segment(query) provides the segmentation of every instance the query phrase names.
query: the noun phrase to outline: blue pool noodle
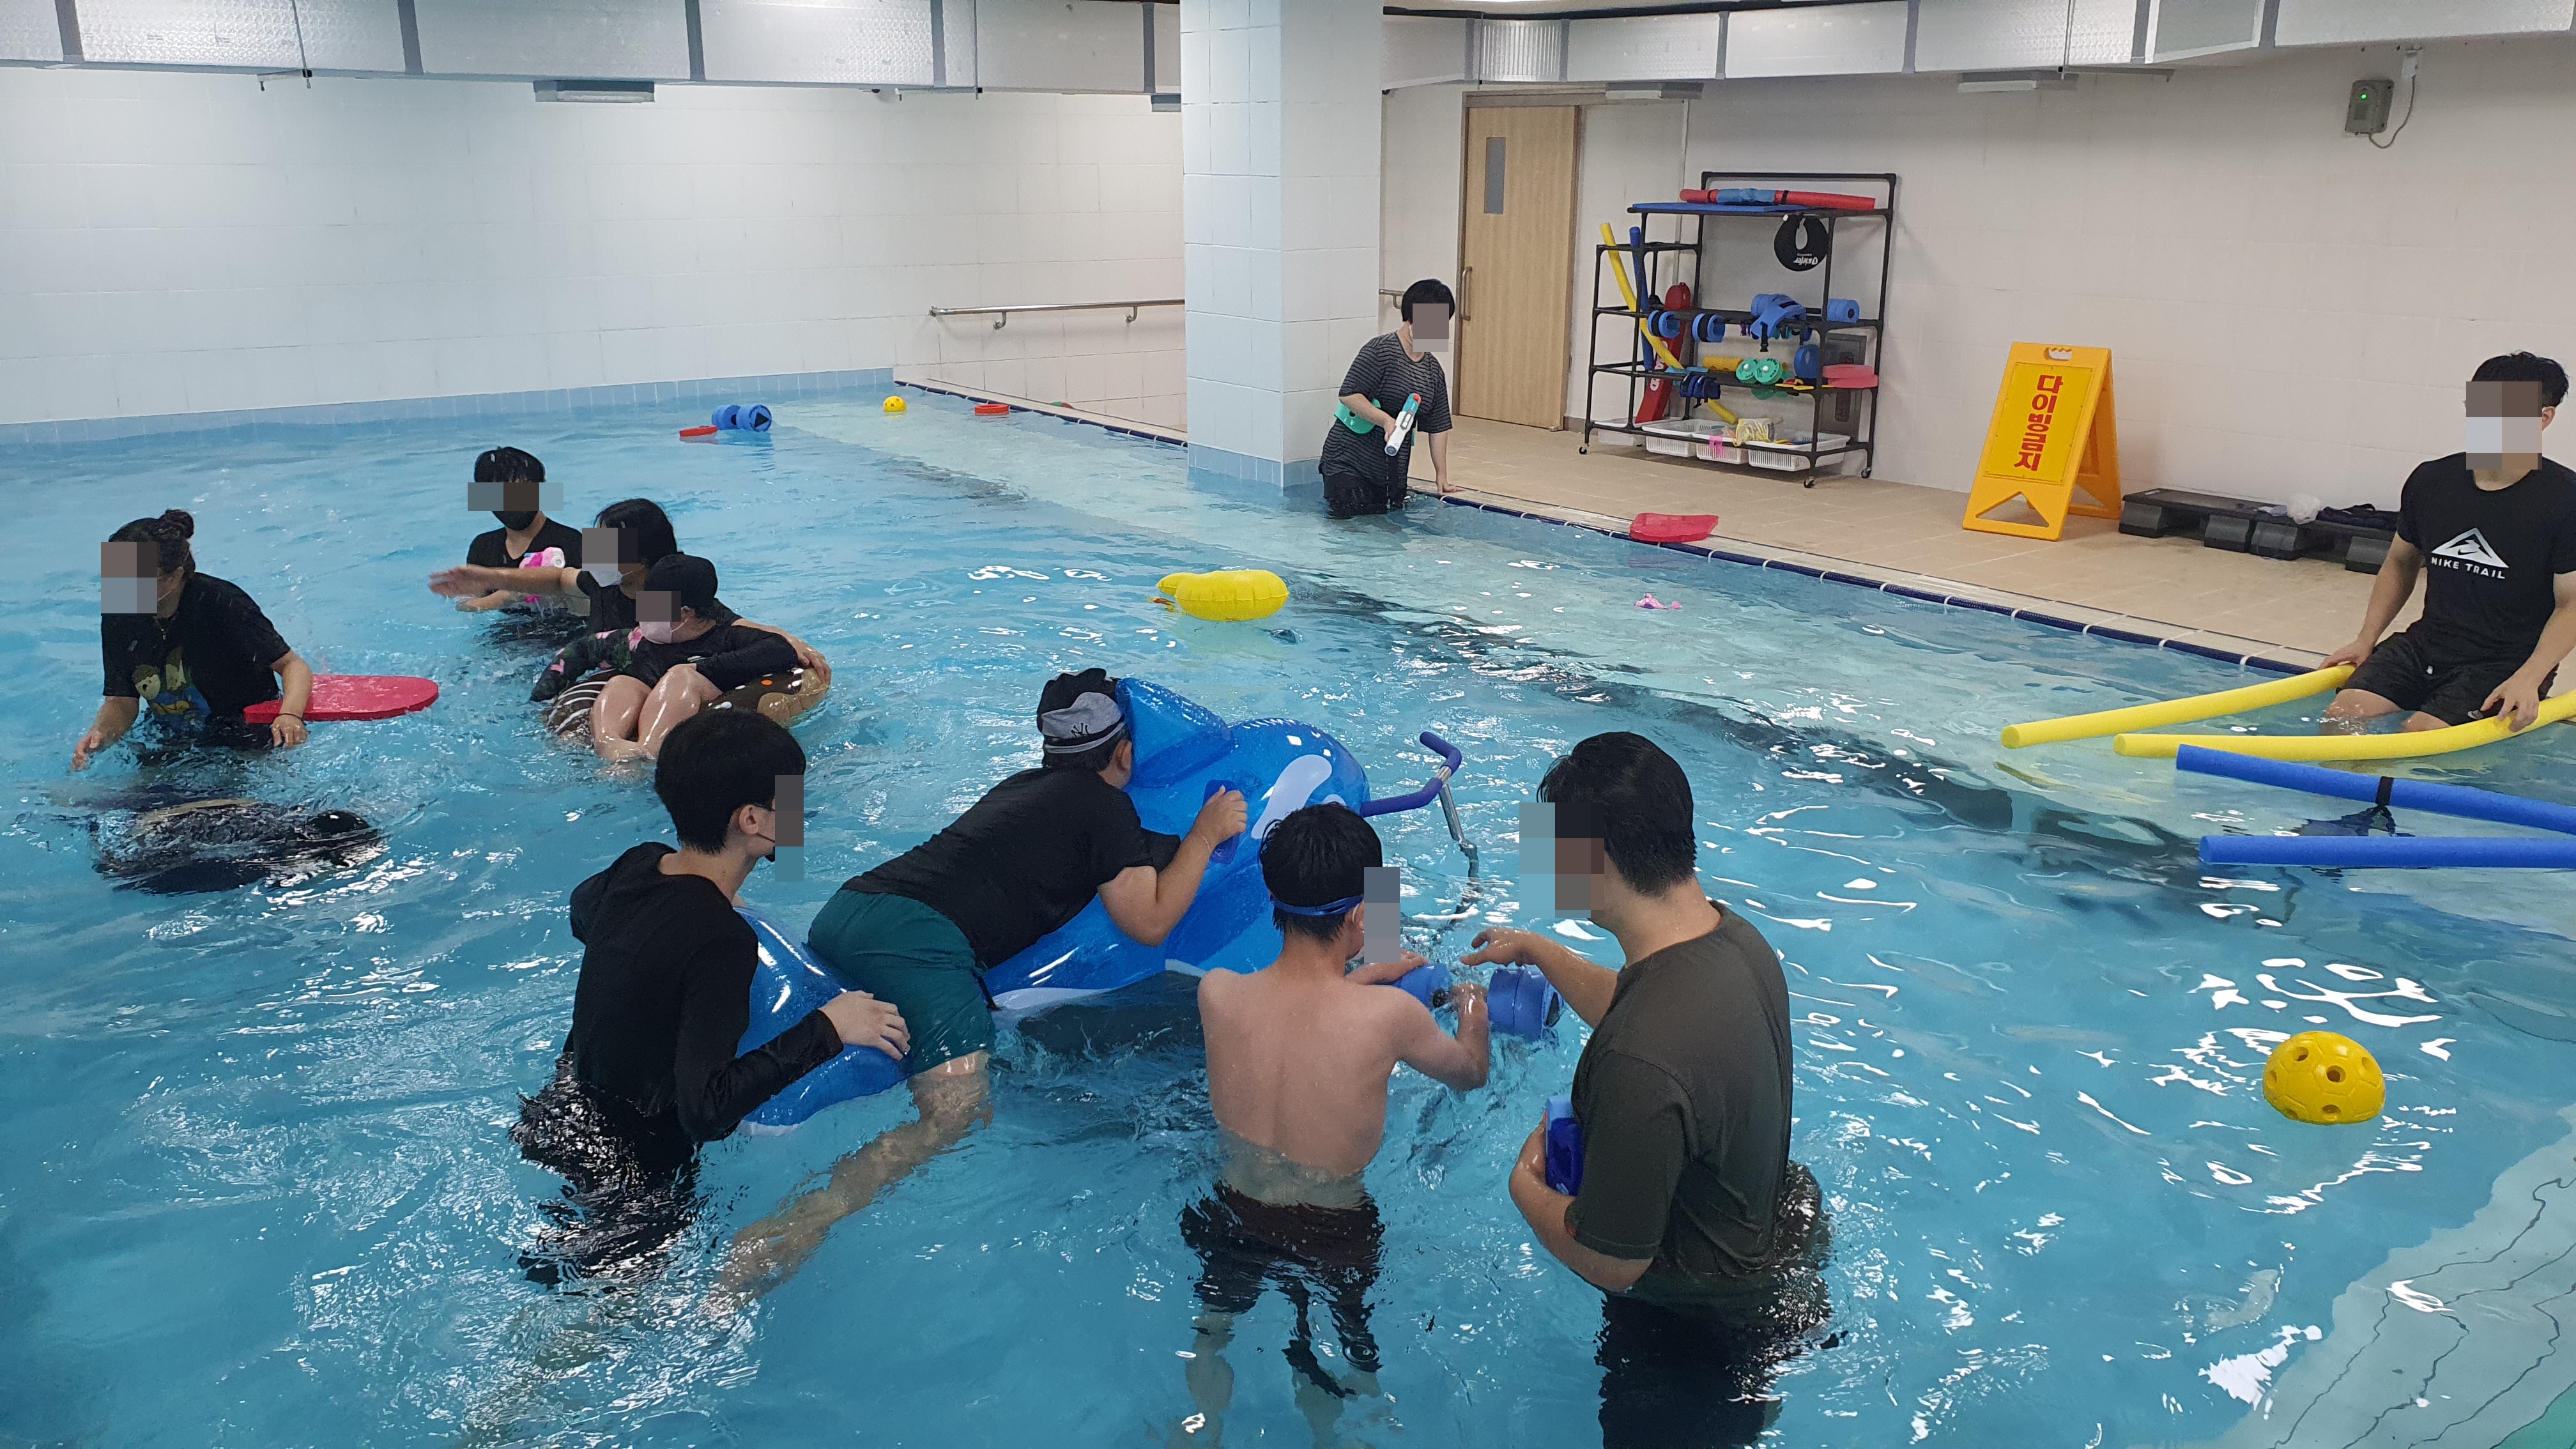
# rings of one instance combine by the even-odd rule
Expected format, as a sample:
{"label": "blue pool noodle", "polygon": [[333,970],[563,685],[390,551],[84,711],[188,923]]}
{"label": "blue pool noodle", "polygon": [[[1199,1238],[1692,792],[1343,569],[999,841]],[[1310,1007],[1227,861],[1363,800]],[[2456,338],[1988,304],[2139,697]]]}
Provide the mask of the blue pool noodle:
{"label": "blue pool noodle", "polygon": [[2336,798],[2421,810],[2455,817],[2576,834],[2576,808],[2459,786],[2354,774],[2301,763],[2273,760],[2197,746],[2182,746],[2175,759],[2179,770],[2281,787]]}
{"label": "blue pool noodle", "polygon": [[2523,839],[2384,836],[2210,836],[2202,838],[2200,856],[2204,864],[2290,866],[2337,868],[2521,868],[2576,869],[2576,838]]}

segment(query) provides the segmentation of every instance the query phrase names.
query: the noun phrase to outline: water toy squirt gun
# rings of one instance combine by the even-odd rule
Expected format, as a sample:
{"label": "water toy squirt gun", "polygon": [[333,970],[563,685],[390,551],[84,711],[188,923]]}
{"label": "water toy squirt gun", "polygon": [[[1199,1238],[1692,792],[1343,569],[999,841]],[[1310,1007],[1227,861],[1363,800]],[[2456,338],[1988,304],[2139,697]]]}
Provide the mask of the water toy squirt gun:
{"label": "water toy squirt gun", "polygon": [[1403,449],[1416,422],[1421,399],[1419,394],[1411,394],[1389,430],[1384,450],[1387,456],[1393,457]]}

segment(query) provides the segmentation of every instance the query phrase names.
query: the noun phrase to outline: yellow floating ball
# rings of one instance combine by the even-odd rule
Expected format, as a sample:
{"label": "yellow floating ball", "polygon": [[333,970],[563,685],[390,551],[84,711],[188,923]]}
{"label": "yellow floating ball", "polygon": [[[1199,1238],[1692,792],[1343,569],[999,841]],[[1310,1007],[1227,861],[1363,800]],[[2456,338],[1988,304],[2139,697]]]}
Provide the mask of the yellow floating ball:
{"label": "yellow floating ball", "polygon": [[1277,612],[1289,599],[1288,587],[1277,575],[1265,570],[1224,570],[1205,573],[1177,573],[1163,578],[1157,586],[1167,603],[1194,617],[1215,621],[1245,621],[1263,618]]}
{"label": "yellow floating ball", "polygon": [[883,400],[882,410],[887,413],[902,413],[908,411],[908,405],[905,399],[899,396],[888,396]]}
{"label": "yellow floating ball", "polygon": [[2335,1033],[2316,1031],[2297,1034],[2279,1046],[2268,1059],[2263,1078],[2265,1098],[2279,1111],[2297,1121],[2320,1125],[2357,1124],[2377,1118],[2385,1103],[2385,1086],[2381,1069],[2371,1053],[2359,1043]]}

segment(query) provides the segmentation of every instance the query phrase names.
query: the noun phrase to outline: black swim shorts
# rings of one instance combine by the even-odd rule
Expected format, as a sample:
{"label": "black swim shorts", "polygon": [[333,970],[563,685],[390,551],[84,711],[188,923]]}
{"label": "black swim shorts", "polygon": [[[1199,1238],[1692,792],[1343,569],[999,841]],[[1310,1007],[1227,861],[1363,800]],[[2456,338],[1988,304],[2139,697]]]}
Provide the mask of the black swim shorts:
{"label": "black swim shorts", "polygon": [[[2381,695],[2404,711],[2425,713],[2450,725],[2464,724],[2485,716],[2484,701],[2527,661],[2522,659],[2457,662],[2435,655],[2409,630],[2381,642],[2343,687]],[[2540,696],[2547,698],[2555,673],[2540,685]]]}
{"label": "black swim shorts", "polygon": [[1409,484],[1402,478],[1391,484],[1355,472],[1335,469],[1321,473],[1329,516],[1336,519],[1403,511],[1409,499]]}
{"label": "black swim shorts", "polygon": [[1309,1323],[1310,1296],[1318,1290],[1324,1295],[1345,1358],[1356,1371],[1375,1373],[1381,1360],[1370,1328],[1368,1302],[1382,1260],[1382,1225],[1373,1201],[1349,1208],[1268,1204],[1220,1184],[1212,1194],[1181,1213],[1180,1232],[1203,1263],[1195,1294],[1208,1311],[1237,1315],[1250,1311],[1268,1284],[1281,1288],[1295,1308],[1295,1331],[1286,1352],[1291,1363],[1330,1392],[1342,1392],[1315,1360]]}

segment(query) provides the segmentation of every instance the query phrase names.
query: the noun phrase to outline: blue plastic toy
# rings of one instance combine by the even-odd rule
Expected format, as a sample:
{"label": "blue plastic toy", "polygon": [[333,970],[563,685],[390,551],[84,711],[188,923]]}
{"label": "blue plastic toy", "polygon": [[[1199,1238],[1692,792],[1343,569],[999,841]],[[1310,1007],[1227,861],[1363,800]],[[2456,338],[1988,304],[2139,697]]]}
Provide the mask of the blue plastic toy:
{"label": "blue plastic toy", "polygon": [[1427,1007],[1437,1008],[1447,1003],[1453,980],[1448,965],[1431,961],[1389,984],[1414,996]]}
{"label": "blue plastic toy", "polygon": [[[738,908],[759,941],[759,960],[751,990],[751,1022],[739,1045],[738,1054],[765,1045],[847,988],[820,966],[805,949],[755,910]],[[901,1063],[875,1047],[851,1046],[799,1078],[744,1119],[744,1128],[754,1132],[785,1132],[827,1106],[881,1092],[906,1079]]]}
{"label": "blue plastic toy", "polygon": [[1508,966],[1495,969],[1486,988],[1492,1029],[1516,1037],[1535,1040],[1557,1022],[1564,1002],[1535,968]]}
{"label": "blue plastic toy", "polygon": [[711,424],[720,430],[735,431],[767,432],[773,424],[773,415],[766,405],[730,405],[717,409],[711,416]]}
{"label": "blue plastic toy", "polygon": [[1581,1132],[1568,1096],[1554,1096],[1548,1100],[1545,1145],[1546,1178],[1549,1186],[1559,1192],[1571,1195],[1579,1193],[1583,1171],[1583,1154]]}
{"label": "blue plastic toy", "polygon": [[1194,975],[1215,967],[1250,972],[1275,961],[1282,946],[1260,867],[1259,844],[1283,817],[1306,805],[1337,800],[1368,816],[1418,808],[1445,796],[1447,780],[1463,762],[1455,749],[1429,733],[1421,737],[1445,762],[1421,789],[1395,799],[1372,802],[1365,771],[1343,744],[1312,725],[1277,718],[1231,724],[1172,691],[1133,678],[1119,684],[1120,702],[1135,744],[1135,769],[1127,789],[1147,830],[1184,834],[1214,787],[1234,788],[1246,796],[1251,819],[1236,848],[1212,858],[1192,907],[1159,948],[1141,945],[1119,931],[1096,896],[1071,922],[984,974],[985,990],[997,1007],[1023,1013],[1116,990],[1170,969]]}
{"label": "blue plastic toy", "polygon": [[2564,832],[2557,838],[2366,836],[2207,836],[2201,840],[2201,860],[2211,864],[2290,865],[2337,868],[2418,868],[2463,867],[2576,869],[2576,812],[2575,808],[2464,787],[2385,777],[2372,777],[2195,746],[2181,746],[2176,755],[2177,769],[2329,796],[2479,820]]}

